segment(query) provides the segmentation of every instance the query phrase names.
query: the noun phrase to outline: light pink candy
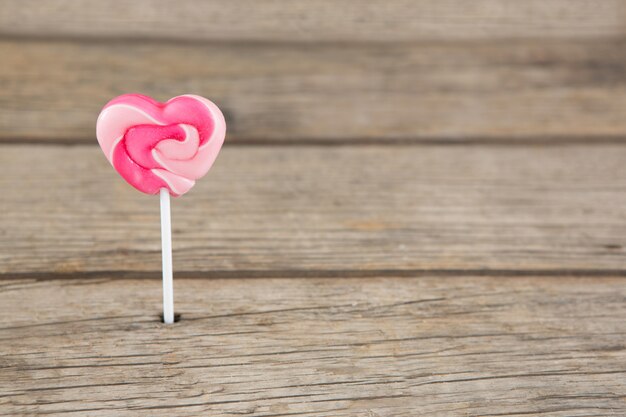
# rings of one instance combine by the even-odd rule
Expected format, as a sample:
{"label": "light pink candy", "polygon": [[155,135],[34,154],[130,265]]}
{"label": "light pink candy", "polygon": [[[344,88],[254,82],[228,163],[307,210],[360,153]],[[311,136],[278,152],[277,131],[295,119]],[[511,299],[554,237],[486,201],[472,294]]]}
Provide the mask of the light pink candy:
{"label": "light pink candy", "polygon": [[158,102],[147,96],[136,94],[126,94],[111,100],[103,109],[98,118],[96,131],[98,141],[107,159],[125,180],[135,188],[147,194],[158,194],[161,188],[166,188],[173,196],[179,196],[190,190],[198,179],[205,175],[211,167],[219,152],[224,140],[226,129],[224,117],[216,105],[203,97],[192,95],[176,96],[165,103]]}

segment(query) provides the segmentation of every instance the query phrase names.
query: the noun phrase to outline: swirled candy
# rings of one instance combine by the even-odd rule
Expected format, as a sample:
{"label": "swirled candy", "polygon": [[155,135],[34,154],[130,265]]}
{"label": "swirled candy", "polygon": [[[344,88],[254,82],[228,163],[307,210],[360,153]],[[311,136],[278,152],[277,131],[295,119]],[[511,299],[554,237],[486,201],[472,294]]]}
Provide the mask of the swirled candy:
{"label": "swirled candy", "polygon": [[158,102],[149,97],[138,94],[126,94],[113,99],[103,109],[98,118],[96,130],[98,141],[107,159],[124,179],[138,190],[148,194],[158,194],[162,188],[166,188],[174,196],[183,195],[192,188],[197,180],[206,174],[215,160],[223,143],[226,130],[225,120],[219,108],[212,102],[202,97],[194,95],[184,95],[175,97],[164,103]]}

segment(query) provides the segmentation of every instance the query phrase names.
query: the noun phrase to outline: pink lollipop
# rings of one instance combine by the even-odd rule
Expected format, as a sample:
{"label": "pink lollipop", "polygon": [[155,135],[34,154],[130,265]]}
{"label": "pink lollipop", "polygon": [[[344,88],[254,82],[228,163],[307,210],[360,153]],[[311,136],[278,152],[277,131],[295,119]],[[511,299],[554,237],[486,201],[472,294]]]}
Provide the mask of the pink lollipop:
{"label": "pink lollipop", "polygon": [[161,194],[161,223],[163,254],[163,285],[164,321],[169,324],[174,322],[173,303],[173,284],[171,250],[170,194],[177,196],[183,195],[192,188],[197,180],[206,174],[215,160],[223,143],[226,130],[225,120],[219,108],[210,101],[200,96],[186,95],[175,97],[164,103],[160,103],[147,96],[136,94],[126,94],[111,100],[103,109],[98,118],[96,130],[98,141],[107,159],[124,179],[138,190],[148,194]]}
{"label": "pink lollipop", "polygon": [[126,94],[111,100],[101,112],[97,122],[97,138],[105,156],[123,178],[136,189],[149,194],[156,194],[165,187],[173,196],[179,196],[190,190],[198,179],[206,174],[215,160],[224,140],[226,127],[223,115],[217,106],[205,98],[193,95],[178,96],[165,103],[160,103],[147,96],[136,94]]}

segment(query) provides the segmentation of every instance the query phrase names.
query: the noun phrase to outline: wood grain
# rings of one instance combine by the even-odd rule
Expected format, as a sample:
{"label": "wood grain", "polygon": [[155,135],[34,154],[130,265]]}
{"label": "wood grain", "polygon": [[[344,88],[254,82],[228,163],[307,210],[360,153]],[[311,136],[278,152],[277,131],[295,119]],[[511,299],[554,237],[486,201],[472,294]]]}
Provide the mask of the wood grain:
{"label": "wood grain", "polygon": [[3,0],[0,4],[0,34],[12,36],[103,38],[177,39],[181,40],[318,42],[322,41],[395,42],[437,40],[557,38],[622,37],[626,34],[626,4],[619,0],[531,0],[519,1],[497,0],[367,0],[311,0],[303,1],[281,0],[179,0],[174,3],[166,0],[135,0],[131,2],[120,0],[103,2],[95,0]]}
{"label": "wood grain", "polygon": [[180,322],[167,328],[158,322],[160,287],[158,280],[18,280],[1,282],[0,299],[4,314],[0,315],[0,416],[79,415],[105,417],[232,415],[277,416],[468,416],[617,416],[626,414],[626,347],[626,287],[623,279],[465,277],[380,278],[364,279],[244,279],[234,280],[176,280]]}
{"label": "wood grain", "polygon": [[609,137],[621,140],[626,134],[626,50],[623,40],[573,41],[543,41],[467,43],[374,45],[370,44],[349,45],[203,44],[185,45],[131,42],[0,41],[0,54],[6,58],[0,68],[0,106],[0,141],[32,140],[58,142],[93,141],[95,119],[103,106],[111,97],[128,92],[141,92],[163,100],[190,91],[210,97],[224,109],[229,125],[229,139],[258,142],[304,140],[323,141],[382,141],[391,139],[413,141],[462,140],[473,139],[507,141],[534,139],[592,140]]}
{"label": "wood grain", "polygon": [[[626,147],[620,145],[574,146],[364,146],[360,147],[298,146],[231,146],[227,143],[211,173],[183,198],[173,200],[174,269],[198,276],[237,276],[242,271],[270,276],[327,274],[364,275],[389,271],[455,270],[556,272],[581,270],[596,274],[624,271],[626,224]],[[160,276],[159,199],[136,192],[113,171],[97,146],[3,145],[0,149],[0,188],[4,192],[0,204],[0,273],[9,277],[18,274],[97,274],[115,271],[120,275]]]}
{"label": "wood grain", "polygon": [[[0,167],[0,306],[0,416],[311,416],[411,417],[416,416],[618,416],[626,414],[626,284],[626,164],[626,3],[619,0],[473,0],[342,0],[248,0],[182,1],[4,0],[0,6]],[[211,174],[187,196],[173,201],[176,307],[183,320],[168,328],[160,323],[160,252],[158,203],[154,197],[141,195],[119,179],[95,145],[94,126],[99,109],[110,97],[135,90],[162,100],[188,91],[212,97],[225,111],[229,126],[228,142]]]}

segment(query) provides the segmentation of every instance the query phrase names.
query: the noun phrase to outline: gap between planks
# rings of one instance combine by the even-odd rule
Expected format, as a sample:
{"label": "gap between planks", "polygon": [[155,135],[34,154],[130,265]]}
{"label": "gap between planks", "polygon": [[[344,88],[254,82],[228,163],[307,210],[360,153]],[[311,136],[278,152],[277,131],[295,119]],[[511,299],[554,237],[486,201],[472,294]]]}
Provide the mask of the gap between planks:
{"label": "gap between planks", "polygon": [[[351,147],[384,146],[492,146],[519,147],[554,147],[588,145],[594,146],[611,145],[626,145],[626,135],[619,134],[613,135],[582,135],[568,134],[566,135],[548,135],[505,137],[464,136],[436,137],[421,136],[402,138],[383,138],[379,139],[363,137],[342,137],[332,138],[300,137],[296,140],[269,138],[239,138],[227,142],[228,147]],[[13,138],[0,138],[0,145],[31,145],[54,146],[94,146],[97,142],[96,138],[27,137]]]}
{"label": "gap between planks", "polygon": [[[404,270],[400,269],[380,270],[326,270],[313,269],[309,270],[227,270],[205,271],[174,271],[175,280],[234,279],[299,279],[308,278],[331,279],[335,278],[344,279],[392,278],[419,278],[426,277],[459,278],[477,277],[488,278],[498,277],[505,278],[524,278],[535,277],[559,279],[563,277],[576,278],[626,278],[626,270],[566,269],[527,270],[521,269],[510,270],[476,269],[418,269]],[[150,271],[120,271],[50,272],[0,273],[0,281],[25,280],[45,281],[50,280],[66,280],[70,281],[86,279],[101,279],[122,281],[127,280],[160,280],[162,271],[158,270]]]}

